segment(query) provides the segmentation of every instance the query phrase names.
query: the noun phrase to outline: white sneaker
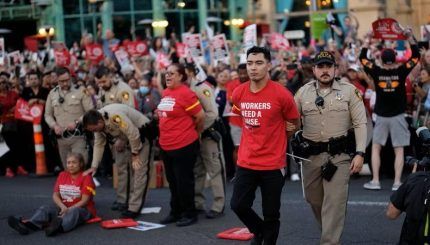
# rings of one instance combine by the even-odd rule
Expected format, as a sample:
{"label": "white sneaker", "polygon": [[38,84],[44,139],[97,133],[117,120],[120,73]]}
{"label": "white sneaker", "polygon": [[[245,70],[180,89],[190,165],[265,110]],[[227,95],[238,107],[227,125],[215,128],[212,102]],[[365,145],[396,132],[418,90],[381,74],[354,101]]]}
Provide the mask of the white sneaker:
{"label": "white sneaker", "polygon": [[380,182],[375,182],[371,181],[366,183],[362,186],[366,189],[371,190],[381,190],[381,187]]}
{"label": "white sneaker", "polygon": [[300,180],[300,176],[296,173],[292,174],[290,177],[291,181],[295,182]]}
{"label": "white sneaker", "polygon": [[392,191],[397,191],[402,184],[403,183],[394,183],[392,187]]}

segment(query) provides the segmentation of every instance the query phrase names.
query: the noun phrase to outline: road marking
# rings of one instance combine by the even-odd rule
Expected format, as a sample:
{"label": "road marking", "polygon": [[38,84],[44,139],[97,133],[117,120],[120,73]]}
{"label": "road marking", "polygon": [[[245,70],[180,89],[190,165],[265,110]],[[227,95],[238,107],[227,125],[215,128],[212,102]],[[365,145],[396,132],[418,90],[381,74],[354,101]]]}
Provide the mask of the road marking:
{"label": "road marking", "polygon": [[[380,206],[385,207],[390,203],[386,202],[381,202],[363,201],[347,201],[348,205],[355,206]],[[305,200],[284,200],[283,199],[282,204],[301,204],[306,203]]]}

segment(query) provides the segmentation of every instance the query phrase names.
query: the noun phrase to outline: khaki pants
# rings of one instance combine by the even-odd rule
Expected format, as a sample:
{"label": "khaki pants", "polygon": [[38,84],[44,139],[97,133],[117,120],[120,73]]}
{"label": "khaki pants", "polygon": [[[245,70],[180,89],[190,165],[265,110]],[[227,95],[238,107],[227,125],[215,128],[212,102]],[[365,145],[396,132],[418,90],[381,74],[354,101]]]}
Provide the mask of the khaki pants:
{"label": "khaki pants", "polygon": [[337,155],[330,160],[338,168],[332,179],[328,182],[321,177],[321,166],[327,162],[332,157],[327,153],[322,153],[310,157],[311,162],[304,162],[302,166],[303,168],[303,177],[306,201],[310,204],[313,212],[321,228],[321,237],[320,244],[340,244],[340,238],[342,234],[345,219],[348,194],[348,185],[350,174],[350,157],[346,154]]}
{"label": "khaki pants", "polygon": [[122,152],[118,152],[113,149],[112,150],[114,157],[114,163],[117,167],[118,173],[118,178],[117,195],[116,202],[125,204],[128,203],[128,210],[139,213],[144,204],[148,187],[149,179],[149,171],[150,161],[152,161],[150,151],[151,153],[150,145],[147,140],[146,140],[140,153],[140,157],[142,162],[142,167],[136,170],[133,169],[131,163],[131,151],[127,148]]}
{"label": "khaki pants", "polygon": [[86,148],[86,143],[84,137],[85,136],[72,136],[74,137],[66,138],[61,138],[57,139],[59,152],[62,163],[64,169],[66,169],[67,159],[67,154],[70,152],[81,153],[83,156],[85,161],[85,165],[87,164],[88,158],[88,152]]}
{"label": "khaki pants", "polygon": [[194,168],[195,184],[195,203],[196,209],[204,210],[205,199],[203,192],[207,175],[209,176],[209,180],[213,195],[213,202],[211,210],[218,212],[223,212],[225,204],[225,164],[221,141],[217,142],[210,138],[201,138],[200,153]]}

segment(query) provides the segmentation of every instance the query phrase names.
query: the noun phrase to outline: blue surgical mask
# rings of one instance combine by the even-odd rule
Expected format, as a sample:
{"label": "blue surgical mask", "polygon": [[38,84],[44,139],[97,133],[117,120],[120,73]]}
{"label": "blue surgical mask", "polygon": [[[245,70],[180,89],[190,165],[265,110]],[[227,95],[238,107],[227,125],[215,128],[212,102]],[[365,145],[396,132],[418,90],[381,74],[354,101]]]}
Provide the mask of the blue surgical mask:
{"label": "blue surgical mask", "polygon": [[140,93],[144,95],[145,95],[150,92],[148,91],[150,90],[149,87],[145,86],[141,86],[139,89]]}

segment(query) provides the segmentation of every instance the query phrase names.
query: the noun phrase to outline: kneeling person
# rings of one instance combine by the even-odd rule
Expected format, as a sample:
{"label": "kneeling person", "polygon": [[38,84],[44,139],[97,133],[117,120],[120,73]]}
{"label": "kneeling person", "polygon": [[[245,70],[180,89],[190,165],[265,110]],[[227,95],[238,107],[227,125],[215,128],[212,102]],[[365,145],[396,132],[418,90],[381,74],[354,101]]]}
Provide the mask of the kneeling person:
{"label": "kneeling person", "polygon": [[83,169],[85,165],[83,156],[79,153],[70,153],[67,155],[66,170],[60,173],[54,187],[53,200],[56,206],[43,206],[38,209],[29,220],[25,221],[10,215],[8,219],[9,226],[17,231],[22,235],[26,235],[33,231],[44,229],[47,236],[52,236],[60,232],[67,232],[84,223],[91,218],[96,217],[96,212],[92,198],[95,194],[95,186],[91,176],[83,176]]}
{"label": "kneeling person", "polygon": [[[131,160],[132,170],[130,178],[130,189],[128,201],[128,209],[122,213],[124,217],[131,218],[135,218],[139,215],[140,211],[143,206],[148,186],[149,178],[150,144],[144,133],[146,132],[144,128],[148,124],[150,120],[135,109],[123,104],[110,104],[98,110],[92,110],[86,113],[83,118],[83,125],[85,129],[94,133],[95,138],[92,164],[90,169],[85,172],[87,174],[95,172],[102,158],[106,143],[116,146],[118,152],[121,147],[120,151]],[[119,178],[119,182],[128,180]],[[127,170],[127,165],[125,168],[118,168]],[[119,145],[118,142],[124,142]],[[120,161],[123,162],[131,162],[129,161]]]}

